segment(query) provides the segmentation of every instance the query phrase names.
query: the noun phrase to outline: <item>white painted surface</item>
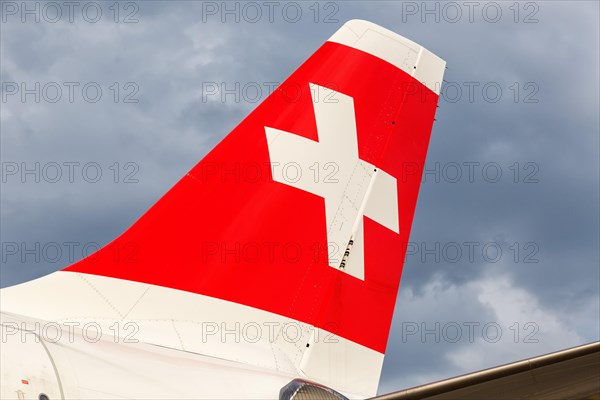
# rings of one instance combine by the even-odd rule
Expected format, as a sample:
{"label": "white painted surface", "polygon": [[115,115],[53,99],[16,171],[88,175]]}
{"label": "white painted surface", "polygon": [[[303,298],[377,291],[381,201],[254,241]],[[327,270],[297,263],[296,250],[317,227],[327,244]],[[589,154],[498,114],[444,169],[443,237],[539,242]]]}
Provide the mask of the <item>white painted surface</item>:
{"label": "white painted surface", "polygon": [[[197,393],[198,383],[192,379],[179,384],[176,391],[170,394],[150,385],[158,397],[205,398],[238,398],[240,383],[248,370],[256,390],[257,398],[272,392],[275,399],[280,388],[296,377],[305,378],[326,385],[351,397],[367,397],[375,393],[383,360],[382,354],[322,330],[317,331],[312,326],[262,310],[197,294],[142,283],[80,273],[59,271],[42,278],[0,290],[0,299],[4,321],[26,321],[30,330],[41,332],[42,340],[46,336],[43,329],[58,326],[64,330],[60,342],[49,346],[50,350],[57,347],[66,352],[67,365],[71,365],[77,376],[75,386],[81,386],[80,398],[108,395],[95,386],[93,376],[105,376],[116,382],[111,395],[130,393],[134,399],[133,392],[119,392],[117,378],[145,388],[145,380],[159,382],[169,375],[168,371],[186,369],[211,378],[202,384],[207,391]],[[77,339],[73,344],[69,339],[69,326],[84,339],[94,338],[98,326],[105,339],[97,344]],[[112,376],[112,366],[119,365],[117,376]],[[81,334],[82,328],[88,328],[88,335]],[[233,373],[226,366],[235,366]],[[190,367],[195,362],[199,363],[197,367]],[[365,371],[376,371],[366,375]]]}
{"label": "white painted surface", "polygon": [[416,79],[434,92],[439,95],[446,62],[425,48],[396,33],[370,22],[362,20],[352,20],[345,23],[328,41],[346,45],[376,56],[396,66]]}
{"label": "white painted surface", "polygon": [[[364,215],[397,233],[399,233],[397,187],[396,179],[379,168],[359,158],[354,102],[352,97],[311,83],[310,91],[313,96],[313,104],[318,134],[318,142],[306,138],[293,133],[265,127],[269,150],[270,162],[276,165],[287,165],[293,162],[301,173],[290,176],[286,168],[273,168],[273,180],[324,197],[327,235],[329,266],[341,269],[342,259],[351,238],[354,242],[349,258],[353,263],[343,271],[364,281],[364,247],[362,229],[362,220]],[[311,173],[315,165],[325,169],[330,164],[336,173],[329,176],[321,174],[317,177]],[[371,200],[378,203],[368,207],[370,189],[374,189],[376,195],[383,195],[386,197]],[[321,98],[315,97],[315,93],[324,94]]]}

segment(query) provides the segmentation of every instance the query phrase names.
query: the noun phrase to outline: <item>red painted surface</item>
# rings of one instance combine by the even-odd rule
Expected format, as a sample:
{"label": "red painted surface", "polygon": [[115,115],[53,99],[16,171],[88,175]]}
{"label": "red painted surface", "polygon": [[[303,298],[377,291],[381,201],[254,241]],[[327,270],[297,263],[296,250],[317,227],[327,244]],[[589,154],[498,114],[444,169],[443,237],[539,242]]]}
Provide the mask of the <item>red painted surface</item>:
{"label": "red painted surface", "polygon": [[[384,61],[361,51],[335,43],[327,42],[130,228],[120,237],[94,255],[71,266],[67,270],[142,282],[193,292],[247,305],[296,319],[324,329],[380,352],[385,351],[405,253],[421,179],[420,168],[424,163],[438,97],[404,72]],[[323,198],[272,180],[265,131],[266,126],[318,140],[309,83],[325,86],[354,98],[360,158],[384,170],[398,179],[400,235],[365,217],[365,282],[327,265],[325,211]]]}

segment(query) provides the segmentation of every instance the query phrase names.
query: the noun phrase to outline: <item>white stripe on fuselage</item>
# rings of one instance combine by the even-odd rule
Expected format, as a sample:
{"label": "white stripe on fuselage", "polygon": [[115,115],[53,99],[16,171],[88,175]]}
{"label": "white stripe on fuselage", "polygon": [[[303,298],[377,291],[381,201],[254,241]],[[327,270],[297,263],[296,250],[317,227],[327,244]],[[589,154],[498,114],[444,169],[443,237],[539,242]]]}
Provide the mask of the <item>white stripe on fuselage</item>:
{"label": "white stripe on fuselage", "polygon": [[[114,278],[71,272],[60,271],[42,278],[0,290],[0,302],[3,312],[33,318],[42,322],[40,328],[49,327],[48,322],[59,324],[62,328],[89,329],[88,336],[92,336],[98,325],[106,337],[125,352],[139,350],[129,350],[129,346],[138,346],[144,343],[229,361],[248,368],[254,368],[289,377],[319,377],[318,382],[344,393],[368,396],[376,392],[376,387],[365,387],[363,382],[377,382],[383,361],[383,354],[304,323],[251,307],[223,300],[184,291]],[[105,354],[118,354],[109,344],[99,345],[84,341],[74,352],[84,352],[110,363],[122,363],[116,360],[110,361]],[[160,380],[164,372],[153,366],[143,373]],[[227,380],[228,372],[222,368],[223,376],[215,382]],[[86,364],[80,364],[74,373],[80,374],[79,368],[87,369]],[[133,339],[141,344],[129,343]],[[144,352],[153,352],[145,347]],[[99,382],[99,388],[105,383]]]}

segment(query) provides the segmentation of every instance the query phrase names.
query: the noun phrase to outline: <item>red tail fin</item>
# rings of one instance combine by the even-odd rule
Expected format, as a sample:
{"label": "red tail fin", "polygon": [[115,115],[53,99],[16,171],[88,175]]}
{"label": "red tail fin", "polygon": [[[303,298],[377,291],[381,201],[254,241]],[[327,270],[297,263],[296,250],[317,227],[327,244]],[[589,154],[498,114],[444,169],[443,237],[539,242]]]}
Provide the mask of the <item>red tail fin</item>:
{"label": "red tail fin", "polygon": [[[97,254],[66,269],[142,282],[198,293],[259,308],[320,327],[378,351],[384,353],[404,258],[402,243],[407,243],[421,179],[418,173],[406,175],[407,167],[424,163],[438,97],[436,92],[445,63],[419,46],[365,22],[354,21],[345,25],[142,217],[114,243]],[[113,262],[111,247],[126,248],[128,242],[139,247],[137,263]],[[348,246],[348,263],[362,264],[353,275],[339,269]]]}
{"label": "red tail fin", "polygon": [[[65,271],[129,280],[208,296],[274,313],[325,330],[378,353],[384,354],[401,275],[405,249],[408,240],[421,178],[419,166],[425,159],[445,62],[418,45],[376,25],[357,20],[348,22],[142,217],[118,239],[94,255],[69,267]],[[325,364],[316,364],[319,348],[306,350],[301,345],[299,366],[307,376],[337,384]],[[361,365],[349,365],[343,368],[360,370]],[[202,319],[202,310],[197,310],[196,319]],[[169,308],[168,299],[159,308]]]}

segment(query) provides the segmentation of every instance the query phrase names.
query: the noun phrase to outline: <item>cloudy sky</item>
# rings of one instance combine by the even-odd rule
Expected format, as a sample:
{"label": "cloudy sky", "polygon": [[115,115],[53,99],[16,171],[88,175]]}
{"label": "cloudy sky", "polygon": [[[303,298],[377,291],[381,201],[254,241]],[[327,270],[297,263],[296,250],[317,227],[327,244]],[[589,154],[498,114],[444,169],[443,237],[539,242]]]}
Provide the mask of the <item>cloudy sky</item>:
{"label": "cloudy sky", "polygon": [[[2,288],[63,268],[97,245],[108,243],[128,227],[256,106],[258,97],[265,98],[271,82],[281,82],[349,18],[368,19],[412,39],[447,60],[446,82],[432,135],[425,176],[421,188],[380,387],[383,393],[599,339],[600,288],[599,255],[599,7],[596,1],[464,3],[373,1],[274,3],[271,15],[265,3],[171,1],[80,3],[72,11],[63,3],[27,3],[32,15],[18,2],[3,1],[0,43],[2,93],[0,118],[2,174],[1,198]],[[207,86],[243,87],[239,101],[234,96],[207,95]]]}

